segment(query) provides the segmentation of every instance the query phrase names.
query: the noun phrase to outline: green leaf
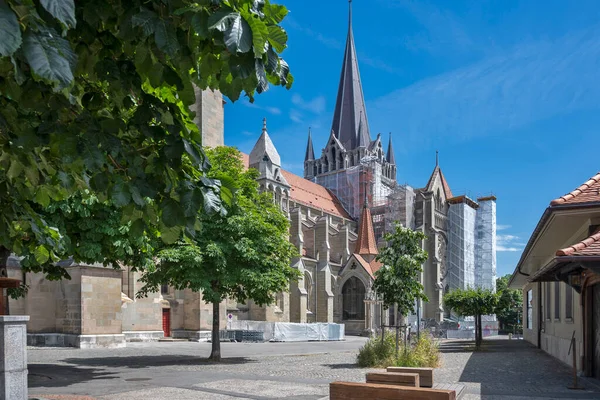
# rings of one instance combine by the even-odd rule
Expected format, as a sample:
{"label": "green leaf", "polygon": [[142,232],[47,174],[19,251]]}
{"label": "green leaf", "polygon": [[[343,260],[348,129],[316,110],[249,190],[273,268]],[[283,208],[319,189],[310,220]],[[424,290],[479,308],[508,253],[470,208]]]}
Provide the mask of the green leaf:
{"label": "green leaf", "polygon": [[209,34],[208,18],[209,18],[207,14],[203,12],[198,12],[192,17],[191,22],[191,26],[201,39],[207,38]]}
{"label": "green leaf", "polygon": [[127,186],[124,182],[119,182],[113,186],[111,193],[111,199],[114,205],[118,207],[123,207],[129,204],[131,200],[131,194]]}
{"label": "green leaf", "polygon": [[170,56],[173,57],[178,53],[179,49],[179,43],[177,39],[175,30],[173,26],[168,21],[164,20],[160,20],[156,26],[154,34],[155,40],[158,48]]}
{"label": "green leaf", "polygon": [[158,15],[152,11],[148,10],[149,9],[144,8],[137,14],[132,17],[132,22],[133,26],[137,26],[141,27],[146,37],[153,34],[158,23]]}
{"label": "green leaf", "polygon": [[248,52],[252,45],[252,34],[251,29],[247,22],[242,18],[240,14],[236,13],[236,17],[232,19],[228,27],[224,32],[224,36],[225,44],[230,52],[235,53],[239,52],[244,53]]}
{"label": "green leaf", "polygon": [[8,56],[12,54],[21,46],[22,42],[21,30],[20,29],[17,17],[13,11],[9,7],[4,0],[0,0],[0,56]]}
{"label": "green leaf", "polygon": [[39,204],[44,207],[48,207],[50,203],[49,189],[45,186],[41,186],[37,188],[35,195],[35,201]]}
{"label": "green leaf", "polygon": [[221,10],[217,12],[210,15],[208,19],[208,29],[211,30],[216,29],[222,32],[228,29],[232,22],[240,13],[229,11]]}
{"label": "green leaf", "polygon": [[76,56],[71,50],[69,42],[59,37],[57,33],[51,30],[42,30],[39,32],[30,31],[26,32],[23,48],[25,56],[34,73],[40,77],[52,83],[58,83],[59,89],[68,86],[73,80],[73,74],[72,69],[76,61]]}
{"label": "green leaf", "polygon": [[185,139],[182,139],[186,153],[188,154],[195,165],[200,166],[202,165],[205,158],[201,154],[196,145],[192,143]]}
{"label": "green leaf", "polygon": [[49,260],[50,256],[49,252],[46,248],[45,246],[41,245],[34,250],[34,255],[35,259],[38,264],[43,264],[47,262]]}
{"label": "green leaf", "polygon": [[23,173],[24,168],[23,164],[17,160],[13,160],[11,163],[6,175],[8,178],[13,180],[21,177],[22,171]]}
{"label": "green leaf", "polygon": [[54,17],[61,22],[64,26],[74,27],[76,26],[75,9],[75,5],[73,0],[40,0],[41,5]]}
{"label": "green leaf", "polygon": [[185,223],[185,218],[183,209],[179,203],[172,199],[167,199],[162,205],[162,214],[161,219],[166,227],[183,226]]}
{"label": "green leaf", "polygon": [[267,26],[261,19],[256,16],[250,14],[248,17],[245,13],[244,16],[245,19],[251,28],[252,32],[252,37],[254,53],[256,58],[260,58],[266,51],[265,47],[269,34],[269,30]]}
{"label": "green leaf", "polygon": [[141,207],[145,206],[146,204],[137,187],[130,185],[129,190],[130,188],[131,195],[133,200],[135,204]]}
{"label": "green leaf", "polygon": [[181,237],[182,229],[180,226],[175,226],[169,227],[165,225],[162,221],[159,225],[160,236],[162,241],[166,244],[170,244],[174,243]]}
{"label": "green leaf", "polygon": [[268,83],[264,64],[262,60],[257,58],[255,61],[256,75],[258,81],[257,84],[257,91],[259,94],[262,93],[268,89]]}
{"label": "green leaf", "polygon": [[277,25],[272,25],[268,27],[269,36],[268,37],[269,42],[275,49],[279,53],[285,50],[287,41],[288,40],[288,36],[285,30],[281,27]]}

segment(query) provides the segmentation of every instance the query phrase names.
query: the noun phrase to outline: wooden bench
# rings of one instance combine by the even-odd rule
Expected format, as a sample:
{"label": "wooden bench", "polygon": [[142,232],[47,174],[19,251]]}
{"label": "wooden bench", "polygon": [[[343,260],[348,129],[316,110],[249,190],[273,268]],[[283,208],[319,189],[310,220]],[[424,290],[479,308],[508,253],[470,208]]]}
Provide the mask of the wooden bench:
{"label": "wooden bench", "polygon": [[398,385],[412,387],[419,387],[419,373],[406,373],[384,372],[379,373],[376,372],[372,373],[366,373],[366,383],[382,384],[393,385]]}
{"label": "wooden bench", "polygon": [[348,382],[334,382],[330,384],[330,400],[370,400],[374,399],[381,400],[456,400],[456,394],[454,390],[448,390],[410,387],[394,385]]}
{"label": "wooden bench", "polygon": [[426,368],[404,367],[388,367],[386,372],[403,373],[418,373],[419,375],[420,387],[426,387],[431,388],[433,385],[433,368]]}

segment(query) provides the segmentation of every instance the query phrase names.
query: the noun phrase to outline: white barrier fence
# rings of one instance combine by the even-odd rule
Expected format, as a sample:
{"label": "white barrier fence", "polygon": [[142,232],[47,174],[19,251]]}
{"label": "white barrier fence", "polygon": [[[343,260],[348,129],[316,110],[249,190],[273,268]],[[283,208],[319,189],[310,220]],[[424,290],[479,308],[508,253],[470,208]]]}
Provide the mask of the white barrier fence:
{"label": "white barrier fence", "polygon": [[332,323],[291,323],[232,320],[227,322],[227,330],[250,330],[264,332],[264,341],[298,342],[303,341],[337,341],[344,340],[345,336],[345,325]]}

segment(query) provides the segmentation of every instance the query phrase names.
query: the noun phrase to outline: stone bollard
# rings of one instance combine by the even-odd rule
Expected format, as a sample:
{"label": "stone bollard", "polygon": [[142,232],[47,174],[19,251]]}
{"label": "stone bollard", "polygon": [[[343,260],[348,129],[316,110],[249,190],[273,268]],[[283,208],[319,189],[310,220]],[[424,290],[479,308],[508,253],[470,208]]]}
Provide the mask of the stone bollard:
{"label": "stone bollard", "polygon": [[0,322],[0,364],[0,399],[21,400],[27,400],[28,396],[27,381],[27,377],[28,371],[27,367],[26,346],[26,325],[29,320],[29,316],[6,316],[0,315]]}

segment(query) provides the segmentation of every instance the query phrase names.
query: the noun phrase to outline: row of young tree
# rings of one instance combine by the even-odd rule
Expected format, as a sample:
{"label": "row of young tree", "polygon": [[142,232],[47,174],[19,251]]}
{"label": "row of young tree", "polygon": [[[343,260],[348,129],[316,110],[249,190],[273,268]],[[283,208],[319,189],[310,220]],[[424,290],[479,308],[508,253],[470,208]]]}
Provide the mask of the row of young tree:
{"label": "row of young tree", "polygon": [[[260,0],[0,0],[0,247],[0,275],[5,274],[9,255],[19,255],[23,272],[43,273],[48,279],[69,279],[69,274],[57,261],[69,258],[85,263],[100,262],[118,269],[124,264],[142,272],[144,285],[140,297],[166,283],[180,289],[202,290],[206,299],[215,305],[212,358],[220,359],[218,335],[218,304],[226,297],[266,304],[297,275],[289,264],[296,251],[288,241],[287,219],[266,195],[258,194],[254,172],[245,170],[237,153],[230,149],[202,150],[201,134],[189,107],[196,101],[194,88],[219,90],[232,102],[245,95],[251,101],[271,85],[290,88],[294,79],[280,53],[286,48],[287,34],[280,24],[289,11],[283,6]],[[22,295],[26,286],[11,295]]]}
{"label": "row of young tree", "polygon": [[475,328],[476,347],[480,347],[482,340],[482,316],[487,315],[496,314],[500,327],[506,330],[515,332],[521,330],[520,312],[523,304],[522,293],[518,290],[509,289],[507,285],[511,275],[507,275],[497,279],[496,284],[496,293],[489,290],[471,288],[464,290],[454,290],[444,295],[444,305],[449,309],[462,316],[474,316]]}

